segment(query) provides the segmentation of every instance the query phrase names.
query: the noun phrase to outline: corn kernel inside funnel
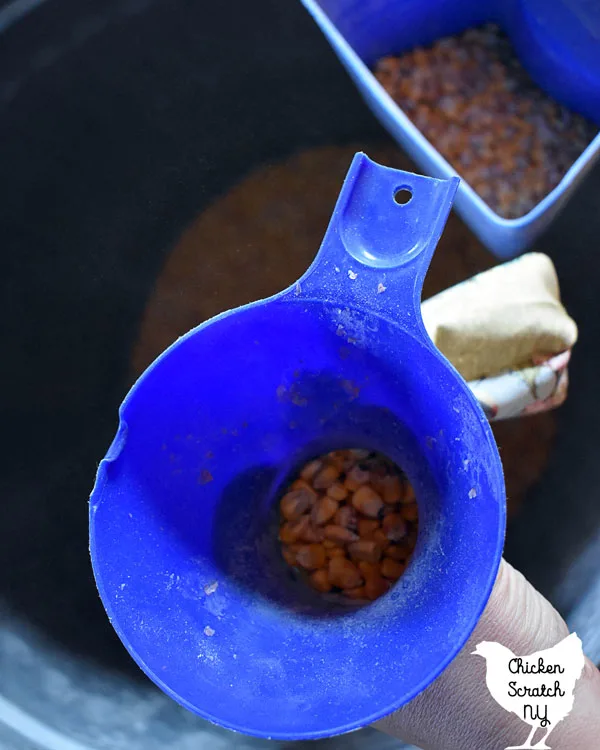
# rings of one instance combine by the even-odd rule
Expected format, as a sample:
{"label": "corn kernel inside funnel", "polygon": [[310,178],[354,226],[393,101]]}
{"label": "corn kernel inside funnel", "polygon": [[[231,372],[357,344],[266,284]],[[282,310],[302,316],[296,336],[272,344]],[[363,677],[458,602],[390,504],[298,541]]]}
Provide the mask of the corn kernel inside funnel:
{"label": "corn kernel inside funnel", "polygon": [[312,587],[323,594],[335,593],[347,599],[363,602],[373,601],[383,595],[404,572],[415,547],[418,531],[418,509],[413,488],[402,471],[384,455],[366,450],[353,449],[332,451],[307,463],[288,487],[280,502],[280,521],[279,536],[283,558],[294,569],[303,573]]}

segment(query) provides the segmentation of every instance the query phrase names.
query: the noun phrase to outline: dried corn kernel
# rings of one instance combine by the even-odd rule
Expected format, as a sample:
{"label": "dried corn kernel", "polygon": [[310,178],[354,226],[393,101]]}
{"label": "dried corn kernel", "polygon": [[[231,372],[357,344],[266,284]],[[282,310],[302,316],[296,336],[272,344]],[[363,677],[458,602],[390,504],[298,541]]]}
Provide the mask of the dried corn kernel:
{"label": "dried corn kernel", "polygon": [[368,599],[366,591],[364,586],[362,586],[352,589],[344,589],[344,595],[349,598],[355,600],[366,600]]}
{"label": "dried corn kernel", "polygon": [[360,519],[357,525],[358,533],[361,539],[372,539],[375,531],[380,528],[380,524],[378,520],[366,519]]}
{"label": "dried corn kernel", "polygon": [[368,471],[363,469],[358,466],[354,466],[347,474],[345,482],[345,487],[352,492],[356,491],[361,485],[365,484],[369,481],[370,475]]}
{"label": "dried corn kernel", "polygon": [[326,459],[339,470],[340,474],[344,469],[346,459],[346,455],[345,451],[334,451],[327,454]]}
{"label": "dried corn kernel", "polygon": [[328,568],[329,575],[329,579],[332,585],[344,590],[356,588],[362,585],[363,579],[359,569],[348,559],[341,557],[335,557],[330,560]]}
{"label": "dried corn kernel", "polygon": [[279,531],[282,557],[289,565],[306,571],[308,582],[318,592],[342,591],[339,596],[358,602],[373,600],[384,594],[404,570],[417,542],[418,510],[411,486],[388,460],[378,455],[361,449],[335,451],[315,459],[304,467],[280,502],[281,525]]}
{"label": "dried corn kernel", "polygon": [[367,577],[379,574],[379,568],[378,564],[365,561],[359,561],[358,564],[359,569],[363,575],[363,576]]}
{"label": "dried corn kernel", "polygon": [[401,576],[405,569],[405,565],[399,562],[395,561],[388,557],[383,559],[380,567],[381,573],[386,578],[393,580],[397,580]]}
{"label": "dried corn kernel", "polygon": [[351,506],[345,505],[339,508],[335,514],[334,521],[336,525],[351,529],[353,531],[357,528],[357,515],[355,510]]}
{"label": "dried corn kernel", "polygon": [[304,489],[297,489],[288,493],[282,498],[280,507],[282,515],[289,521],[293,521],[299,519],[310,507],[314,498],[308,490]]}
{"label": "dried corn kernel", "polygon": [[323,525],[332,519],[338,510],[338,502],[327,495],[325,495],[317,500],[314,505],[311,512],[311,520],[317,525]]}
{"label": "dried corn kernel", "polygon": [[289,522],[284,524],[280,527],[279,534],[279,540],[285,544],[290,544],[296,542],[298,539],[298,535],[294,528],[292,523]]}
{"label": "dried corn kernel", "polygon": [[358,561],[364,561],[374,563],[378,562],[382,554],[382,549],[375,541],[360,540],[359,541],[349,544],[348,549],[351,559]]}
{"label": "dried corn kernel", "polygon": [[330,591],[333,586],[329,580],[328,571],[322,567],[321,569],[315,570],[309,577],[309,581],[314,588],[322,593],[326,593]]}
{"label": "dried corn kernel", "polygon": [[381,576],[377,575],[375,576],[369,576],[365,583],[365,592],[369,600],[374,600],[378,598],[388,591],[391,583]]}
{"label": "dried corn kernel", "polygon": [[318,460],[313,460],[304,466],[300,474],[301,479],[307,481],[305,482],[310,482],[314,477],[321,469],[323,465],[322,461]]}
{"label": "dried corn kernel", "polygon": [[312,482],[315,489],[326,489],[335,483],[340,475],[340,470],[331,464],[326,466],[317,473]]}
{"label": "dried corn kernel", "polygon": [[394,505],[399,502],[400,502],[403,496],[403,486],[400,478],[396,475],[388,475],[379,481],[381,488],[380,492],[383,500],[387,505]]}
{"label": "dried corn kernel", "polygon": [[309,483],[305,480],[300,478],[296,480],[291,484],[290,489],[291,490],[305,489],[312,494],[313,502],[316,498],[316,494],[314,490]]}
{"label": "dried corn kernel", "polygon": [[399,541],[406,536],[407,530],[406,523],[403,517],[398,512],[385,516],[382,522],[382,529],[388,539],[394,542]]}
{"label": "dried corn kernel", "polygon": [[324,567],[326,563],[327,559],[325,548],[320,544],[309,544],[301,547],[296,554],[296,561],[298,565],[309,570],[312,570]]}
{"label": "dried corn kernel", "polygon": [[295,522],[295,525],[298,529],[298,537],[299,541],[311,543],[316,542],[322,542],[324,538],[323,530],[312,523],[309,515],[302,517],[299,521]]}
{"label": "dried corn kernel", "polygon": [[376,542],[384,551],[390,546],[390,541],[383,530],[383,529],[379,528],[374,531],[372,535],[372,540]]}
{"label": "dried corn kernel", "polygon": [[336,482],[327,489],[327,495],[340,502],[346,499],[349,493],[347,489],[341,482]]}
{"label": "dried corn kernel", "polygon": [[358,535],[345,527],[334,525],[327,525],[324,530],[325,538],[340,543],[347,543],[359,540]]}
{"label": "dried corn kernel", "polygon": [[377,518],[384,505],[380,496],[368,485],[363,485],[356,490],[352,497],[352,504],[356,510],[369,518]]}

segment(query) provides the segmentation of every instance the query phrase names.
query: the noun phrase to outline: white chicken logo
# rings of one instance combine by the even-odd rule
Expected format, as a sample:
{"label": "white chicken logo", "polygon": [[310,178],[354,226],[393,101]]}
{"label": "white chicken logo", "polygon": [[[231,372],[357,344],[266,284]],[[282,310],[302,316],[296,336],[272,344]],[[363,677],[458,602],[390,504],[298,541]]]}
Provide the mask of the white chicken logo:
{"label": "white chicken logo", "polygon": [[[575,685],[584,668],[584,658],[581,640],[574,632],[552,648],[522,657],[515,656],[511,650],[496,642],[481,642],[472,653],[483,657],[486,661],[486,684],[494,700],[504,709],[515,714],[531,727],[531,732],[523,745],[509,747],[505,750],[550,750],[546,742],[556,725],[570,713],[573,706]],[[544,735],[535,746],[530,744],[539,728],[546,730]]]}

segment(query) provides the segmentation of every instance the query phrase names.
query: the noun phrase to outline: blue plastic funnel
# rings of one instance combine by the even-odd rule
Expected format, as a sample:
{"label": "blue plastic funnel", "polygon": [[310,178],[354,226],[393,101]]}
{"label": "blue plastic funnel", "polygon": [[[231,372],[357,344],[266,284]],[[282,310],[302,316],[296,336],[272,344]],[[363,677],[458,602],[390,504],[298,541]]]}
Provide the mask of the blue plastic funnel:
{"label": "blue plastic funnel", "polygon": [[[150,678],[174,699],[211,722],[249,734],[280,739],[316,738],[358,729],[403,705],[433,681],[463,645],[476,624],[490,593],[500,560],[505,528],[505,497],[501,465],[488,422],[465,383],[427,338],[419,313],[423,278],[451,207],[458,180],[436,180],[381,167],[359,153],[353,161],[317,259],[296,285],[276,296],[215,317],[176,342],[140,378],[121,406],[119,432],[100,467],[90,506],[91,555],[98,588],[111,621],[129,652]],[[293,471],[308,458],[324,450],[363,446],[382,451],[404,468],[416,490],[420,511],[420,531],[415,555],[403,578],[384,597],[360,609],[329,603],[291,575],[280,555],[276,532],[278,495]]]}

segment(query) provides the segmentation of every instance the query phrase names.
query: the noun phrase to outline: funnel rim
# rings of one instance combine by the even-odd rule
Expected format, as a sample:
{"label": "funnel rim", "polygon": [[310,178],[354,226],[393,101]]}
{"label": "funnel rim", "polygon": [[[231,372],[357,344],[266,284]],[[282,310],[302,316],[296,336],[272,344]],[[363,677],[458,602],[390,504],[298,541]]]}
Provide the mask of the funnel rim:
{"label": "funnel rim", "polygon": [[[103,565],[99,560],[95,520],[96,512],[102,503],[102,496],[111,481],[107,469],[118,457],[109,455],[101,463],[90,503],[90,552],[94,576],[100,597],[112,625],[123,644],[138,666],[165,694],[193,713],[218,726],[255,737],[285,741],[321,739],[354,731],[367,726],[402,707],[432,683],[458,655],[473,632],[490,597],[500,564],[504,542],[506,515],[503,474],[500,460],[489,423],[474,396],[461,376],[425,335],[418,335],[375,311],[361,309],[360,313],[384,320],[430,351],[440,367],[449,371],[461,386],[487,439],[487,450],[492,451],[494,460],[490,462],[490,479],[492,486],[500,494],[492,528],[497,527],[493,551],[488,554],[487,575],[481,576],[485,583],[478,586],[475,601],[470,608],[471,614],[460,634],[433,668],[429,669],[421,681],[372,713],[348,722],[334,722],[328,727],[303,731],[267,731],[218,717],[188,700],[162,680],[157,671],[149,666],[130,638],[108,592],[103,573]],[[272,297],[224,312],[199,325],[170,345],[141,375],[126,396],[119,411],[122,424],[126,422],[127,406],[148,375],[191,337],[239,312],[265,306],[270,303],[301,305],[314,304],[331,307],[340,306],[336,300],[309,299],[291,296],[288,289]],[[390,606],[391,615],[402,604]]]}

